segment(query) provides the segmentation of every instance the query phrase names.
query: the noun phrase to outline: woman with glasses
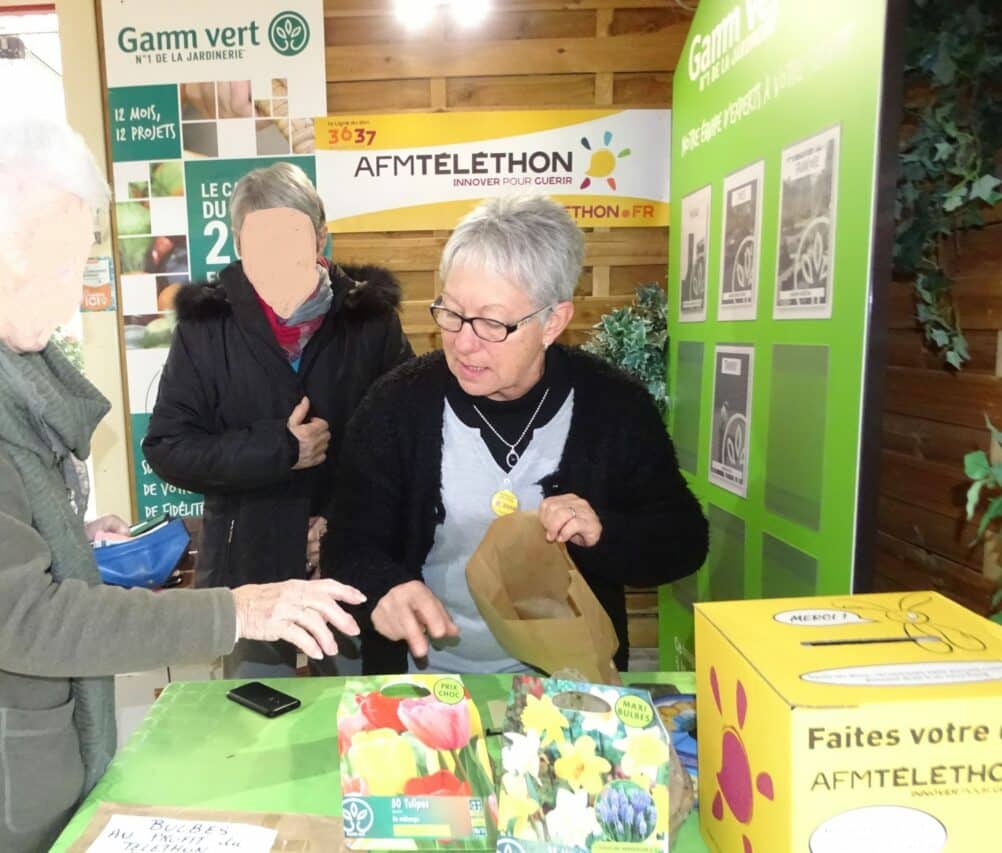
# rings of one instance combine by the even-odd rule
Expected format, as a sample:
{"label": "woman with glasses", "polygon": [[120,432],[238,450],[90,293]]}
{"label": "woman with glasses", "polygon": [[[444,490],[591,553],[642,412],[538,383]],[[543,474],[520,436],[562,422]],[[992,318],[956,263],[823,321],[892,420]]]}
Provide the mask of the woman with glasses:
{"label": "woman with glasses", "polygon": [[442,292],[430,310],[442,333],[443,348],[399,367],[375,385],[349,424],[340,458],[330,536],[323,561],[328,574],[358,586],[368,596],[362,666],[367,673],[390,673],[418,669],[447,672],[516,672],[528,668],[501,648],[480,616],[468,588],[464,567],[495,517],[513,511],[536,511],[550,541],[562,542],[611,617],[620,641],[616,665],[627,668],[628,644],[624,585],[653,585],[673,581],[698,569],[707,551],[707,527],[698,504],[680,475],[672,444],[644,387],[592,355],[554,343],[574,316],[573,294],[582,269],[583,234],[560,205],[541,196],[490,199],[466,217],[449,238],[441,262]]}

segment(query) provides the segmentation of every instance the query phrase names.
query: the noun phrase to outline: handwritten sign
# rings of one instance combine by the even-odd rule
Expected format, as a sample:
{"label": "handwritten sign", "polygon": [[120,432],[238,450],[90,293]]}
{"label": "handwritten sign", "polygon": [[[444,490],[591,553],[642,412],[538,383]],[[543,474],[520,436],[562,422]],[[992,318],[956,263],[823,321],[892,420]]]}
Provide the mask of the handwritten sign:
{"label": "handwritten sign", "polygon": [[276,830],[246,824],[209,821],[184,820],[116,814],[112,816],[98,838],[88,847],[88,853],[269,853],[277,836]]}

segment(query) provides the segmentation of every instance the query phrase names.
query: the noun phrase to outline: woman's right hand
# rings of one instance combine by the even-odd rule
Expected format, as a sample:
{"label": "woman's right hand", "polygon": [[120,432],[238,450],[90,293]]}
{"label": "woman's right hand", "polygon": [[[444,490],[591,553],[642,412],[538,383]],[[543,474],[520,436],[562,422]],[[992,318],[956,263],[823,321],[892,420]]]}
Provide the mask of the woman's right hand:
{"label": "woman's right hand", "polygon": [[336,603],[360,604],[367,599],[359,590],[331,579],[322,579],[313,581],[293,580],[263,585],[245,585],[232,590],[236,608],[238,638],[266,641],[286,640],[296,646],[312,659],[317,660],[337,653],[338,648],[329,624],[348,636],[356,636],[359,632],[358,624]]}
{"label": "woman's right hand", "polygon": [[307,420],[310,404],[308,397],[304,396],[288,418],[287,427],[297,440],[299,445],[299,456],[292,470],[299,470],[314,467],[324,462],[331,437],[328,422],[320,418],[311,418]]}
{"label": "woman's right hand", "polygon": [[406,641],[413,658],[423,658],[427,656],[429,647],[428,638],[440,639],[447,636],[459,636],[459,631],[445,607],[429,588],[422,581],[410,581],[391,588],[379,601],[372,613],[373,626],[381,634],[391,640]]}

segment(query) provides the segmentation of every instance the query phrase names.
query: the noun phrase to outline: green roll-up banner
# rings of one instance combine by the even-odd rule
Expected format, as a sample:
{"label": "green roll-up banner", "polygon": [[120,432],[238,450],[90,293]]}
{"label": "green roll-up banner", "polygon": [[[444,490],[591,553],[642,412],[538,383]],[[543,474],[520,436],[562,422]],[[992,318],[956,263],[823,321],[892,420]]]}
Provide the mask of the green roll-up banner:
{"label": "green roll-up banner", "polygon": [[882,297],[890,274],[896,129],[900,111],[902,0],[847,0],[825,3],[796,0],[702,0],[674,77],[669,297],[671,427],[681,465],[710,520],[711,550],[698,577],[661,589],[660,650],[663,669],[691,668],[693,600],[843,593],[867,587],[874,530],[876,465],[869,460],[879,442]]}

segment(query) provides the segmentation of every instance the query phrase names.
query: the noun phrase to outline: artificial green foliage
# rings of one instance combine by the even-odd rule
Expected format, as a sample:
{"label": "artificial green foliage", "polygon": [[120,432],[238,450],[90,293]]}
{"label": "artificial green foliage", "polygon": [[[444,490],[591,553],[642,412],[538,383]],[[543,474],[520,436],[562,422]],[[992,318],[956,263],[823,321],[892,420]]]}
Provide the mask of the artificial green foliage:
{"label": "artificial green foliage", "polygon": [[928,340],[952,367],[958,368],[970,357],[951,291],[952,281],[942,267],[940,255],[943,244],[959,232],[983,225],[982,211],[1002,200],[995,158],[1002,147],[1002,91],[998,85],[1002,70],[1002,4],[995,0],[912,0],[908,23],[905,76],[905,130],[901,135],[896,209],[895,268],[900,275],[913,277],[918,298],[917,315]]}
{"label": "artificial green foliage", "polygon": [[[980,450],[967,453],[964,458],[965,473],[971,482],[967,492],[966,514],[968,520],[972,520],[983,499],[988,500],[978,525],[978,538],[983,536],[991,522],[1002,515],[1002,463],[992,463],[985,451]],[[991,441],[1002,448],[1002,434],[986,416],[986,423],[991,433]],[[994,610],[998,610],[1002,602],[1002,587],[995,594],[992,602]],[[998,611],[992,618],[1002,624],[1002,611]]]}
{"label": "artificial green foliage", "polygon": [[617,309],[603,316],[595,326],[591,339],[581,347],[617,366],[640,379],[651,395],[660,413],[664,416],[668,407],[666,372],[666,356],[668,343],[665,293],[657,282],[637,287],[633,305]]}

